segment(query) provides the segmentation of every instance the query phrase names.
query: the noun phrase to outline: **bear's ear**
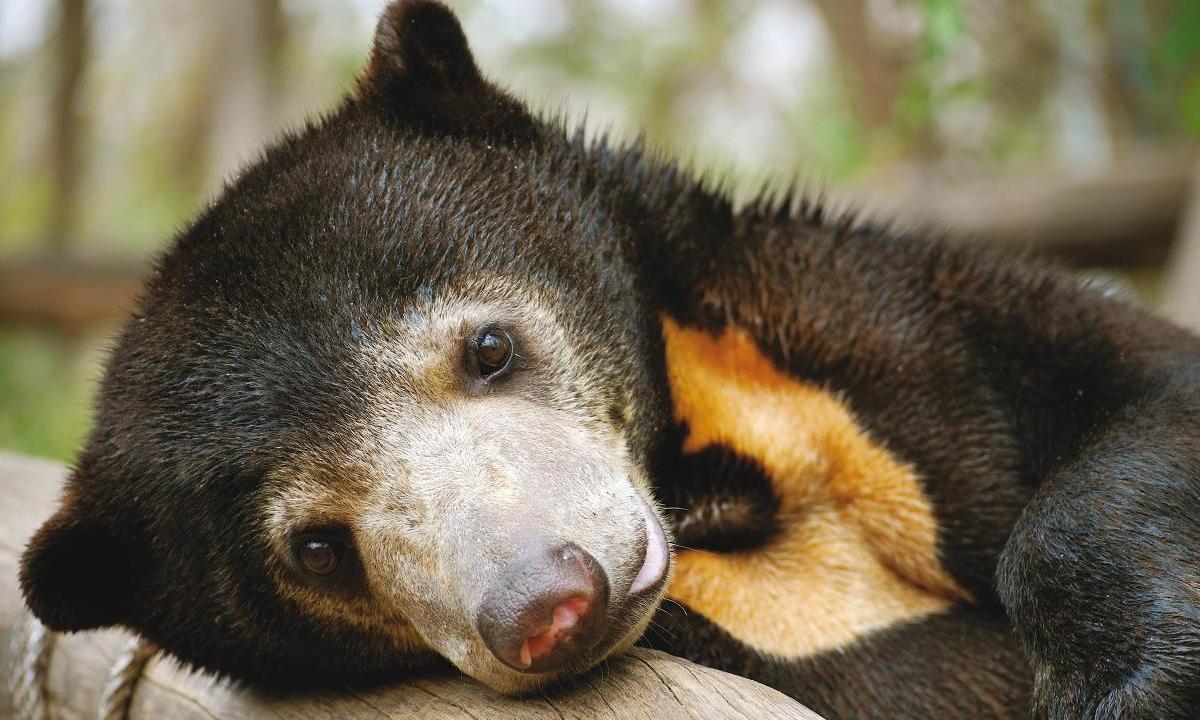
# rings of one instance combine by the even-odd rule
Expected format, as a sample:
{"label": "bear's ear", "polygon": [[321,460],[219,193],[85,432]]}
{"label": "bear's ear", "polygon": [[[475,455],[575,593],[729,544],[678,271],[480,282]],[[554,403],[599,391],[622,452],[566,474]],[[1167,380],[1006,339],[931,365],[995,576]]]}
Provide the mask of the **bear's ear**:
{"label": "bear's ear", "polygon": [[21,560],[20,583],[27,606],[47,627],[58,631],[76,631],[124,623],[128,617],[135,584],[135,550],[117,529],[112,519],[86,510],[68,497],[58,512],[45,522],[28,543]]}
{"label": "bear's ear", "polygon": [[394,0],[384,10],[378,24],[369,62],[358,84],[358,99],[383,110],[416,130],[435,133],[487,135],[490,139],[519,141],[536,135],[536,123],[522,104],[487,81],[479,71],[457,18],[446,6],[433,0]]}
{"label": "bear's ear", "polygon": [[400,102],[411,101],[414,96],[434,96],[446,93],[459,94],[485,90],[486,85],[476,65],[461,27],[453,12],[441,3],[430,0],[395,0],[385,8],[378,23],[368,66],[359,84],[365,93]]}

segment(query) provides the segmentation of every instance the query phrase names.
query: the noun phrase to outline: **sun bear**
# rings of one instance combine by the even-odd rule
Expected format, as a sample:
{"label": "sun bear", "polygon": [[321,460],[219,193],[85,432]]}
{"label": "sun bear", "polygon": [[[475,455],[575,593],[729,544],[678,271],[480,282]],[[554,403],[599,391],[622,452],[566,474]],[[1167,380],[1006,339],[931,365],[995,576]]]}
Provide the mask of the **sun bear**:
{"label": "sun bear", "polygon": [[57,511],[28,544],[20,577],[28,606],[48,626],[65,632],[118,624],[135,630],[191,665],[244,681],[285,688],[393,680],[443,660],[504,693],[526,693],[585,672],[637,641],[774,686],[832,718],[1189,718],[1200,701],[1200,341],[1149,313],[1026,260],[828,212],[803,198],[734,204],[724,194],[645,148],[596,140],[534,113],[481,75],[454,15],[437,2],[403,0],[385,9],[361,80],[337,111],[282,138],[226,188],[161,256],[106,365],[94,425]]}

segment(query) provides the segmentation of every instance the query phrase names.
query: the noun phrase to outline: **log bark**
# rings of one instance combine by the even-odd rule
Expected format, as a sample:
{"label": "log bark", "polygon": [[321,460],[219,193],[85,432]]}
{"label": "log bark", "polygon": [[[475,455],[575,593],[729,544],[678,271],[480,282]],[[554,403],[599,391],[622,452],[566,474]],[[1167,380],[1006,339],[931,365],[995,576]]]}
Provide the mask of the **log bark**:
{"label": "log bark", "polygon": [[[643,718],[654,720],[733,718],[820,720],[818,716],[782,694],[758,683],[654,651],[637,648],[569,686],[527,699],[505,698],[461,674],[428,674],[385,687],[351,692],[317,692],[285,697],[274,696],[183,669],[173,660],[161,656],[151,661],[136,690],[129,717],[133,719],[167,718],[207,720],[230,718],[419,718],[429,720],[448,718],[563,720],[570,718]],[[0,582],[0,669],[6,677],[17,668],[9,636],[25,614],[16,583],[17,562],[25,541],[54,508],[65,472],[57,464],[0,453]],[[95,717],[105,677],[130,637],[122,631],[109,630],[57,636],[47,675],[50,701],[59,718]],[[0,689],[0,717],[13,717],[7,682]]]}

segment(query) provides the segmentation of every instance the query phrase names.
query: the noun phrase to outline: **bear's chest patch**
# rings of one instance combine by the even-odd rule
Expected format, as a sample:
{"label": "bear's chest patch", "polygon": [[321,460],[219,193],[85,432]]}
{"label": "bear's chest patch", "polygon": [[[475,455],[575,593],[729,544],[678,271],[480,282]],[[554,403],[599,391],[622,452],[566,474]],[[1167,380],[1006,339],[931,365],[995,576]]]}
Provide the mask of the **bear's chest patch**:
{"label": "bear's chest patch", "polygon": [[680,548],[668,595],[755,649],[777,656],[796,658],[843,646],[871,631],[941,611],[970,597],[943,569],[937,550],[938,522],[913,468],[899,461],[859,426],[845,403],[830,392],[788,375],[769,360],[743,330],[730,328],[717,335],[682,326],[669,317],[662,318],[669,380],[676,420],[687,429],[682,452],[687,456],[720,447],[755,462],[764,471],[778,500],[776,531],[758,547],[732,553]]}

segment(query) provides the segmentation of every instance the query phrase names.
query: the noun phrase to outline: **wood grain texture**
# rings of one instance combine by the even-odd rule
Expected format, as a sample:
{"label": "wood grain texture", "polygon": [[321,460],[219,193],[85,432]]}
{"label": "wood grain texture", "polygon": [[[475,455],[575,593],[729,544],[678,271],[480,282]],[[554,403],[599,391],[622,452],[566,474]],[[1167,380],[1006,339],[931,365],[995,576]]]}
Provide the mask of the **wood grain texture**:
{"label": "wood grain texture", "polygon": [[[601,718],[659,720],[725,718],[820,720],[818,716],[780,693],[749,680],[687,662],[661,652],[639,649],[604,664],[601,668],[569,686],[527,699],[505,698],[467,677],[445,673],[432,674],[387,687],[349,692],[323,692],[281,698],[182,669],[172,659],[160,657],[152,660],[133,699],[131,717],[136,720],[164,717],[203,720],[243,718],[416,718],[432,720],[447,718],[566,720]],[[0,453],[0,580],[0,668],[6,677],[13,667],[11,632],[24,613],[17,589],[16,572],[21,546],[55,505],[65,470],[56,464]],[[60,718],[94,718],[105,676],[129,637],[125,632],[107,630],[58,637],[49,670],[50,698]],[[6,682],[0,688],[0,718],[13,716]]]}

